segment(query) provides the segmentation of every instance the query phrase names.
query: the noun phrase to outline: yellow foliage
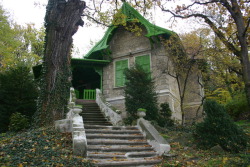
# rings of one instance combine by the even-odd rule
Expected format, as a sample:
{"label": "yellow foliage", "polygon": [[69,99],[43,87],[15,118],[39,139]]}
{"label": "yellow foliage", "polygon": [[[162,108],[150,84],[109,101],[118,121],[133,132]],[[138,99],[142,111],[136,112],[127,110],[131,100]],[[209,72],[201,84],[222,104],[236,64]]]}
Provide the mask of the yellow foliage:
{"label": "yellow foliage", "polygon": [[232,96],[231,98],[230,92],[222,88],[219,88],[213,91],[206,90],[206,95],[207,99],[212,99],[216,101],[221,104],[225,104],[229,101],[232,100]]}

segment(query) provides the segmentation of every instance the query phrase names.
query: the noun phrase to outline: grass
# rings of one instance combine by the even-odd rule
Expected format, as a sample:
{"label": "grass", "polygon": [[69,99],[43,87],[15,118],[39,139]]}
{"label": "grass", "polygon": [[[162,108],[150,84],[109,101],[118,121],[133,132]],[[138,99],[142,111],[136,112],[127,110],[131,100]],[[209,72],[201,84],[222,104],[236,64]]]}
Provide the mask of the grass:
{"label": "grass", "polygon": [[23,132],[15,133],[4,133],[0,134],[0,166],[3,167],[16,166],[20,167],[27,166],[51,166],[55,167],[64,166],[80,166],[89,167],[94,166],[90,162],[81,157],[74,156],[72,152],[72,142],[71,133],[60,133],[56,131],[51,127],[47,128],[34,129]]}
{"label": "grass", "polygon": [[[163,130],[162,136],[168,140],[171,146],[171,150],[167,156],[163,156],[163,162],[157,167],[250,167],[250,142],[245,150],[241,150],[243,151],[239,153],[229,153],[224,151],[218,146],[214,147],[209,150],[202,150],[198,148],[194,142],[192,135],[192,131],[194,127],[174,127],[167,130]],[[250,138],[250,121],[241,121],[235,123],[239,125],[239,126],[243,128],[246,133]]]}

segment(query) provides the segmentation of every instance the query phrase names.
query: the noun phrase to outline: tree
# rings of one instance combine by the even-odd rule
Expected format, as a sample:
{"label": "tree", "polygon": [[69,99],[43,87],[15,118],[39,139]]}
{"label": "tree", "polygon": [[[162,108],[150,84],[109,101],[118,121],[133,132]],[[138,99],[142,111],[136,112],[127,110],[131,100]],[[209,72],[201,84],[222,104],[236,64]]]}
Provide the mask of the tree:
{"label": "tree", "polygon": [[43,50],[43,30],[36,30],[32,24],[28,24],[25,26],[21,26],[11,21],[10,21],[9,17],[5,11],[3,10],[1,6],[0,7],[0,21],[1,19],[0,26],[0,68],[0,72],[3,71],[8,70],[9,68],[17,66],[21,64],[25,64],[30,67],[37,64],[41,58]]}
{"label": "tree", "polygon": [[79,25],[82,26],[84,22],[82,21],[81,16],[85,7],[85,1],[75,0],[64,1],[58,0],[49,0],[46,8],[45,25],[46,30],[45,43],[45,47],[42,70],[42,76],[40,82],[40,89],[38,101],[38,106],[36,114],[37,125],[41,126],[52,125],[55,121],[63,118],[67,110],[67,105],[71,81],[70,56],[71,51],[72,47],[72,37],[77,31]]}
{"label": "tree", "polygon": [[163,1],[157,1],[160,8],[165,12],[171,13],[174,17],[183,18],[189,18],[193,17],[202,19],[213,31],[222,42],[226,48],[236,56],[238,57],[241,63],[241,69],[243,76],[246,91],[249,104],[250,106],[250,66],[248,52],[249,35],[249,31],[250,17],[249,18],[250,8],[249,1],[247,0],[240,1],[234,0],[199,0],[187,5],[183,4],[182,6],[178,5],[174,11],[166,9],[166,4],[163,4]]}
{"label": "tree", "polygon": [[18,112],[26,116],[31,120],[32,117],[36,109],[37,88],[34,82],[32,72],[31,74],[30,68],[24,65],[19,65],[16,67],[11,67],[11,68],[0,73],[0,116],[1,114],[0,121],[0,133],[4,132],[8,130],[9,123],[11,114],[14,113]]}
{"label": "tree", "polygon": [[133,119],[131,120],[136,120],[137,116],[137,109],[142,108],[146,109],[147,110],[146,115],[146,119],[151,120],[156,120],[158,114],[157,99],[157,95],[155,91],[154,83],[149,74],[142,69],[143,68],[138,65],[134,67],[126,70],[125,73],[126,81],[124,90],[125,94],[125,103],[126,109],[129,113],[129,117]]}
{"label": "tree", "polygon": [[14,32],[11,28],[11,26],[8,20],[7,14],[6,13],[3,9],[1,5],[0,6],[0,28],[1,26],[0,31],[0,64],[1,70],[4,66],[5,68],[5,62],[7,58],[8,57],[10,56],[13,50],[11,46],[16,44],[16,42],[14,36]]}
{"label": "tree", "polygon": [[223,45],[219,39],[215,36],[210,34],[211,30],[206,28],[202,28],[196,30],[189,33],[179,35],[181,39],[188,56],[191,57],[198,51],[198,55],[195,56],[196,59],[203,59],[206,63],[206,68],[203,74],[203,80],[207,82],[205,82],[206,96],[211,96],[218,93],[217,89],[224,90],[229,98],[233,97],[235,93],[244,89],[242,81],[242,73],[240,73],[241,66],[240,65],[240,60],[227,49],[223,47]]}
{"label": "tree", "polygon": [[195,114],[196,112],[196,118],[192,118],[195,120],[201,115],[200,110],[201,112],[201,107],[204,99],[203,92],[197,87],[203,87],[203,84],[200,82],[201,78],[201,72],[200,68],[204,64],[199,62],[198,57],[201,51],[201,47],[196,44],[189,44],[189,46],[184,47],[180,39],[177,35],[173,35],[168,39],[163,41],[168,54],[169,58],[168,64],[163,65],[163,71],[166,71],[168,75],[172,77],[176,80],[179,94],[180,106],[181,113],[182,117],[181,123],[183,126],[186,122],[186,118],[187,112],[192,112],[188,108],[188,103],[191,98],[194,99],[198,98],[201,102],[200,106],[196,109]]}

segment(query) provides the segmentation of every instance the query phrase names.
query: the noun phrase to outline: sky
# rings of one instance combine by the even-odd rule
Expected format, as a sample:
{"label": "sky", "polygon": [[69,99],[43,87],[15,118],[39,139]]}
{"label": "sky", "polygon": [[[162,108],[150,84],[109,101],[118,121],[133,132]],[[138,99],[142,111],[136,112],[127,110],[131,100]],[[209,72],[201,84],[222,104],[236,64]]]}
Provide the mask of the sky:
{"label": "sky", "polygon": [[[3,8],[8,11],[14,21],[21,25],[25,25],[27,23],[34,23],[36,28],[40,29],[39,28],[43,26],[45,13],[45,6],[49,0],[0,0],[0,4],[2,4]],[[92,24],[92,26],[84,26],[79,28],[77,33],[73,37],[74,41],[74,45],[77,51],[73,52],[73,57],[77,57],[80,58],[90,50],[92,46],[89,41],[97,42],[101,39],[106,29],[101,27],[97,27]],[[170,15],[164,15],[158,10],[154,10],[153,13],[154,17],[153,18],[153,22],[157,25],[167,29],[172,30],[178,33],[181,33],[193,30],[194,28],[192,24],[188,24],[188,21],[178,21],[178,25],[171,27],[172,22],[166,22],[170,19]],[[36,4],[45,4],[43,5],[34,5]],[[84,22],[87,18],[83,18]]]}

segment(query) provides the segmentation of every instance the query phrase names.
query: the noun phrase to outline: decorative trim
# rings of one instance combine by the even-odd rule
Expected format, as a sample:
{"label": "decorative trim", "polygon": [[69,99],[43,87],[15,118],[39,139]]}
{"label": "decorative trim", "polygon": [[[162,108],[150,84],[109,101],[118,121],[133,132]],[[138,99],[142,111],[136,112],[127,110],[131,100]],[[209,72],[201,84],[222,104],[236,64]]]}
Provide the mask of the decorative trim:
{"label": "decorative trim", "polygon": [[179,102],[180,104],[180,100],[168,89],[164,89],[162,90],[158,90],[156,91],[157,95],[157,96],[162,97],[160,96],[170,95],[172,98],[173,99]]}

